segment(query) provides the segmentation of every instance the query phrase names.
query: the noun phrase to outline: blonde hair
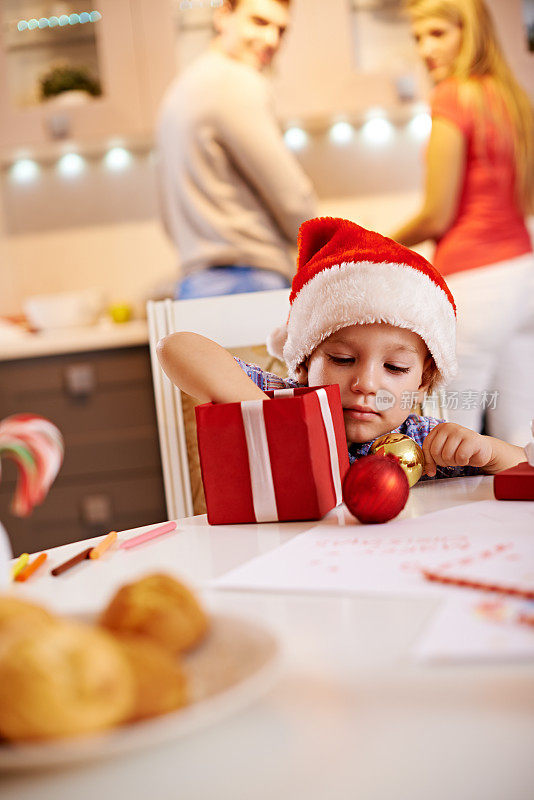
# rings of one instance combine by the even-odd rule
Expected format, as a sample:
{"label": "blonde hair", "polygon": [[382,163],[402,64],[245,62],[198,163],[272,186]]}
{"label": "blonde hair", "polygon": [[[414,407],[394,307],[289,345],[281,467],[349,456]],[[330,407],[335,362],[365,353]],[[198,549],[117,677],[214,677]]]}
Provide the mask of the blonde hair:
{"label": "blonde hair", "polygon": [[[515,192],[519,207],[525,214],[534,209],[534,120],[532,104],[527,94],[518,83],[506,61],[498,41],[491,16],[483,0],[404,0],[404,7],[414,21],[429,17],[439,17],[462,28],[462,38],[460,49],[451,73],[460,82],[460,98],[465,100],[476,97],[479,107],[488,113],[482,94],[483,88],[478,78],[490,78],[496,96],[500,100],[512,125],[515,168]],[[499,109],[493,109],[493,121],[499,122]]]}

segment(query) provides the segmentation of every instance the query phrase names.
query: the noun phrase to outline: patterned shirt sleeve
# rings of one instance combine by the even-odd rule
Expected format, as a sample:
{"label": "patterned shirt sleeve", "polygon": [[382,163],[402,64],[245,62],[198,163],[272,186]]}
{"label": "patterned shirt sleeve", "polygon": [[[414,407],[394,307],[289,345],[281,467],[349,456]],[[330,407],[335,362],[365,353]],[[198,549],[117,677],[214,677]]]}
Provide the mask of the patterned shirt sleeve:
{"label": "patterned shirt sleeve", "polygon": [[273,373],[267,372],[261,369],[258,365],[247,363],[236,357],[233,357],[241,368],[262,391],[266,391],[278,389],[290,388],[294,388],[298,386],[298,382],[288,379],[283,379]]}
{"label": "patterned shirt sleeve", "polygon": [[[411,413],[400,430],[404,433],[412,438],[422,447],[425,438],[436,426],[445,420],[428,417],[421,417]],[[458,477],[473,476],[483,474],[482,468],[470,466],[449,466],[447,467],[437,466],[435,476],[422,475],[420,481]]]}

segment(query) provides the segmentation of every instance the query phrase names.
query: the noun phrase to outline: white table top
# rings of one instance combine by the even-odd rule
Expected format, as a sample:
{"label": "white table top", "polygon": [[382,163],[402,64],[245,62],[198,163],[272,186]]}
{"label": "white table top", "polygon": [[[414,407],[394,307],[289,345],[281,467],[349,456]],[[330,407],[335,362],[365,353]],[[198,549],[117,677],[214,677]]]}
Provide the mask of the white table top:
{"label": "white table top", "polygon": [[[267,695],[245,710],[212,727],[166,745],[128,755],[61,770],[2,778],[2,799],[43,800],[150,797],[189,800],[263,800],[303,798],[307,800],[479,800],[527,800],[534,787],[534,665],[522,663],[439,666],[424,666],[412,660],[410,648],[441,601],[428,598],[410,598],[246,593],[210,590],[203,595],[208,608],[251,616],[275,629],[288,650],[280,681]],[[115,553],[96,567],[83,568],[53,580],[44,569],[19,590],[45,602],[100,609],[115,586],[153,569],[171,570],[191,583],[200,583],[282,543],[317,523],[295,523],[209,527],[204,516],[179,521],[181,532],[132,551]],[[493,498],[491,477],[422,483],[413,489],[404,516],[419,516],[445,507]],[[50,551],[49,566],[60,563],[81,548],[79,542]]]}

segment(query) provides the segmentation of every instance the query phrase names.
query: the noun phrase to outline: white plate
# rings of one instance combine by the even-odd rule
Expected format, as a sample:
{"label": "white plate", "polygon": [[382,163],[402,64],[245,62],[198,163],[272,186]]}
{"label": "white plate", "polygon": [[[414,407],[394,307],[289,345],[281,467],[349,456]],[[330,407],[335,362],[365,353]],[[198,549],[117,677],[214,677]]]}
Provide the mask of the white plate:
{"label": "white plate", "polygon": [[170,741],[212,724],[236,712],[266,692],[271,686],[277,674],[280,660],[280,649],[277,641],[271,632],[262,626],[240,617],[212,614],[210,632],[204,643],[182,660],[187,675],[191,704],[177,711],[147,720],[128,724],[96,735],[31,744],[0,744],[0,770],[23,770],[66,765],[131,752]]}

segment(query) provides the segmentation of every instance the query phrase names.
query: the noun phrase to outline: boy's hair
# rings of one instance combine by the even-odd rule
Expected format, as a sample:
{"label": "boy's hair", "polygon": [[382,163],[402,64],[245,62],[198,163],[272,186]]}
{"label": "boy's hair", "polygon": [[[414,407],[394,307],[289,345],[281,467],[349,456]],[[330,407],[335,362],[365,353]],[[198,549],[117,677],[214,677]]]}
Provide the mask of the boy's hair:
{"label": "boy's hair", "polygon": [[426,391],[430,395],[440,384],[440,373],[431,354],[428,352],[429,360],[428,364],[425,364],[422,375],[422,385],[428,384],[428,387]]}
{"label": "boy's hair", "polygon": [[456,321],[454,300],[441,274],[422,256],[375,232],[369,231],[350,221],[336,218],[316,218],[303,223],[299,231],[297,267],[289,300],[291,305],[287,322],[271,334],[268,340],[268,348],[272,355],[285,359],[291,377],[296,377],[296,371],[322,341],[339,329],[357,324],[384,323],[413,331],[423,339],[432,358],[432,367],[428,365],[432,386],[450,381],[456,371],[455,341]]}

